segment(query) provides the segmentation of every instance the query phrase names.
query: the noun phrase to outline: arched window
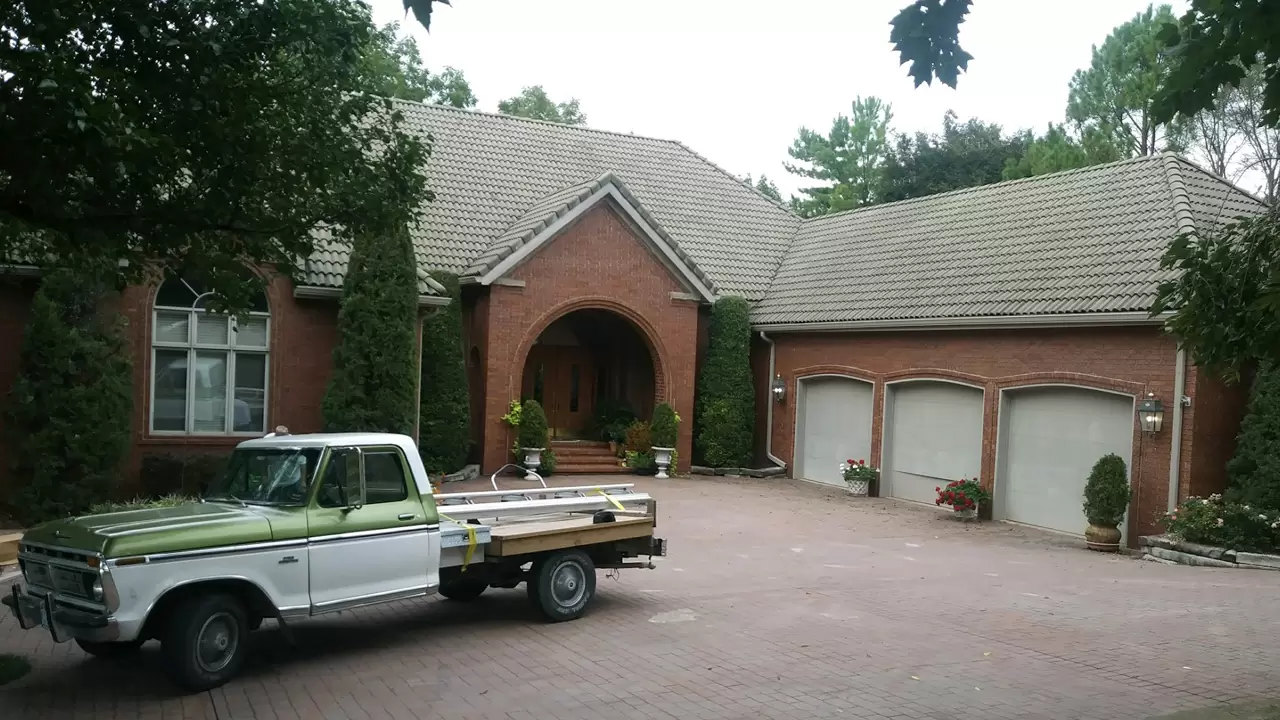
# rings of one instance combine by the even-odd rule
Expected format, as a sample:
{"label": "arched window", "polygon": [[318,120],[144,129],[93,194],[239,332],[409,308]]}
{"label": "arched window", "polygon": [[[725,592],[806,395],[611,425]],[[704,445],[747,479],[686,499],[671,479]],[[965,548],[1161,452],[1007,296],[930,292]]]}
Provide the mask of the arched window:
{"label": "arched window", "polygon": [[269,354],[269,313],[265,294],[256,298],[247,317],[241,320],[204,309],[210,294],[196,281],[171,276],[158,289],[153,312],[150,429],[154,433],[191,434],[264,434],[267,421],[267,385]]}

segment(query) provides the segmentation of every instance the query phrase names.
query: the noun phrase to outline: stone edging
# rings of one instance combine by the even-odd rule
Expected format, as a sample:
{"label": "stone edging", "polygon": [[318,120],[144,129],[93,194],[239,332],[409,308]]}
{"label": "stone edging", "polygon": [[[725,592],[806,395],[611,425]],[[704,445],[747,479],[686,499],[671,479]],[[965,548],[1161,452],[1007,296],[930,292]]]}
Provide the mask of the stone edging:
{"label": "stone edging", "polygon": [[757,469],[747,468],[715,468],[693,465],[690,472],[696,475],[708,475],[734,477],[741,477],[764,478],[779,476],[785,474],[785,468],[775,467]]}
{"label": "stone edging", "polygon": [[473,479],[479,476],[480,467],[478,464],[466,465],[461,471],[445,475],[437,482],[444,483],[462,482]]}
{"label": "stone edging", "polygon": [[1188,542],[1165,535],[1139,537],[1139,544],[1143,560],[1159,562],[1166,564],[1178,564],[1203,567],[1259,569],[1280,571],[1280,555],[1243,552]]}

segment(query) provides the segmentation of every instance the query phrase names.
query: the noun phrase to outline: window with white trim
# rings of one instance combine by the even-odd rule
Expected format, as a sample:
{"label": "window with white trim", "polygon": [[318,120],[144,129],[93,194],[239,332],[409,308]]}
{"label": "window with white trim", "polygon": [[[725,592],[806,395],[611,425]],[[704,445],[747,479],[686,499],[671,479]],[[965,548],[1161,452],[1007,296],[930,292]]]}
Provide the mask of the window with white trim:
{"label": "window with white trim", "polygon": [[210,295],[199,282],[172,276],[159,287],[153,308],[152,333],[150,430],[155,433],[224,435],[233,434],[264,434],[267,422],[267,384],[269,360],[270,319],[265,294],[256,297],[248,314],[240,319],[205,309]]}

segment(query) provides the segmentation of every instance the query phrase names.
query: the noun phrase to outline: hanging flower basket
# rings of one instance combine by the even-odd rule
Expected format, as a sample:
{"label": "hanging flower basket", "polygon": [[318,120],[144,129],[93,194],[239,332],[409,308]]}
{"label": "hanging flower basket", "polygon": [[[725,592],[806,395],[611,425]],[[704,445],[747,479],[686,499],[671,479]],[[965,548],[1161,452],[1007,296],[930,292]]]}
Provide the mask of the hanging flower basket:
{"label": "hanging flower basket", "polygon": [[840,469],[844,480],[848,486],[851,495],[864,497],[869,495],[872,482],[879,476],[879,470],[866,464],[864,459],[856,460],[850,459],[841,465]]}

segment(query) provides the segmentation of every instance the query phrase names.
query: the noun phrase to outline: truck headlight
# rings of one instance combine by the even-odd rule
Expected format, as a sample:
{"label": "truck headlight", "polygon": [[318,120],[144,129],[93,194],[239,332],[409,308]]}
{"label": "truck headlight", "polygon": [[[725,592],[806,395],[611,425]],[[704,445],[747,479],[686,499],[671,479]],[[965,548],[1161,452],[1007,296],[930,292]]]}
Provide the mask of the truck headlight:
{"label": "truck headlight", "polygon": [[105,595],[101,577],[96,577],[93,581],[91,588],[92,595],[94,600],[100,602],[104,600]]}

